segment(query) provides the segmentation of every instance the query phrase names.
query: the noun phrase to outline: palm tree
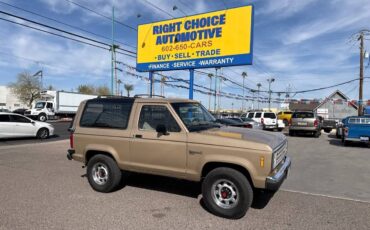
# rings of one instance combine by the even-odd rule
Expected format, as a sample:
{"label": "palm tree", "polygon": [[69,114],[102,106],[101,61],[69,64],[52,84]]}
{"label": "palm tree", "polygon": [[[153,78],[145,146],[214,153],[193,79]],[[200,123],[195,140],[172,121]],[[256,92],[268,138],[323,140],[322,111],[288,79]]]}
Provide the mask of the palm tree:
{"label": "palm tree", "polygon": [[134,88],[133,85],[129,84],[124,84],[124,87],[127,92],[127,96],[130,97],[130,91],[133,91]]}

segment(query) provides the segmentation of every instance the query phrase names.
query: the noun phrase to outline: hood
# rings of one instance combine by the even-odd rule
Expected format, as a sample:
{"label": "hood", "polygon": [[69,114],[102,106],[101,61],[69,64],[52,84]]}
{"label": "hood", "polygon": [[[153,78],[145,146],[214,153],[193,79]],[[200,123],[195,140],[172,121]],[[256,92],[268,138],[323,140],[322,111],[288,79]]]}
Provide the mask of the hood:
{"label": "hood", "polygon": [[244,128],[235,127],[227,126],[223,126],[220,128],[202,131],[201,133],[206,134],[219,136],[231,138],[236,139],[240,139],[259,143],[268,145],[272,150],[273,150],[279,146],[283,142],[287,139],[285,135],[281,133],[277,133],[260,130]]}

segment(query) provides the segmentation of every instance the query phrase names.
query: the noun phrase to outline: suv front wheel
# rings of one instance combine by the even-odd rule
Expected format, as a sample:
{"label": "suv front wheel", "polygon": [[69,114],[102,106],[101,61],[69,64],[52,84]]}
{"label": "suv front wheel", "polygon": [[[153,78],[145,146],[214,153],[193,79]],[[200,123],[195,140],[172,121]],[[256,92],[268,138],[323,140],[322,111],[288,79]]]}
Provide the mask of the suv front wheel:
{"label": "suv front wheel", "polygon": [[89,161],[87,165],[87,175],[89,183],[94,190],[100,192],[106,193],[114,191],[117,187],[121,181],[122,173],[115,161],[110,157],[105,155],[99,154],[92,157]]}
{"label": "suv front wheel", "polygon": [[238,219],[245,215],[253,200],[253,191],[251,186],[248,180],[243,174],[236,170],[229,168],[223,168],[217,168],[208,173],[202,184],[202,192],[204,203],[208,210],[214,214],[225,218]]}

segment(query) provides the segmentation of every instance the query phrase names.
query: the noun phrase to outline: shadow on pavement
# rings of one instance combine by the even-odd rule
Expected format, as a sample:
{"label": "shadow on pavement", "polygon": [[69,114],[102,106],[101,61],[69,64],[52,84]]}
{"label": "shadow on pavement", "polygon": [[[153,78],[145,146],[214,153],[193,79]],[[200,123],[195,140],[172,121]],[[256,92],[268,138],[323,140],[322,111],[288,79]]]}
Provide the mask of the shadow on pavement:
{"label": "shadow on pavement", "polygon": [[328,140],[329,142],[329,144],[337,146],[342,146],[344,148],[349,148],[353,147],[362,148],[368,148],[369,146],[369,144],[360,142],[348,142],[346,146],[345,147],[341,141],[341,139],[332,139]]}

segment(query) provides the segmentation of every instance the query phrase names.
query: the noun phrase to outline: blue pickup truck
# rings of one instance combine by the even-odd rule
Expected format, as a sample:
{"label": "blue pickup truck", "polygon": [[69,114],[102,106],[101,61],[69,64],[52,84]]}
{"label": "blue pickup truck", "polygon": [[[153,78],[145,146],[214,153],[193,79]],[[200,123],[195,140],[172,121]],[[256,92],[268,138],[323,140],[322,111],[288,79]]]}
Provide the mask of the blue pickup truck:
{"label": "blue pickup truck", "polygon": [[368,116],[351,116],[343,120],[343,125],[342,140],[343,144],[346,145],[350,142],[363,142],[369,144],[370,144],[370,117]]}

